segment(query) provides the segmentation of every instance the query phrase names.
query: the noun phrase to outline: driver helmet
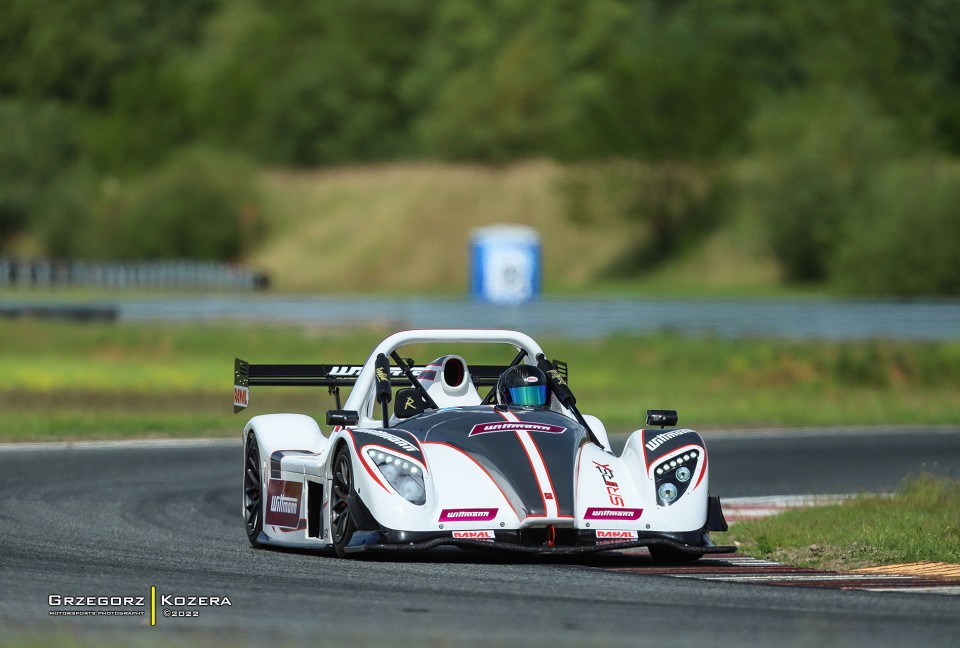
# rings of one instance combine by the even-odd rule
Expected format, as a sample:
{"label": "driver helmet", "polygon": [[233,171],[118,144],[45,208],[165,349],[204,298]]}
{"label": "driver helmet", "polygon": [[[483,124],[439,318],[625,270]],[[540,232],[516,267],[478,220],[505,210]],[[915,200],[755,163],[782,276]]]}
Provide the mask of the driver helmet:
{"label": "driver helmet", "polygon": [[500,404],[507,405],[511,404],[525,406],[549,406],[551,395],[544,372],[537,367],[531,365],[521,364],[512,366],[502,373],[497,383],[497,397]]}

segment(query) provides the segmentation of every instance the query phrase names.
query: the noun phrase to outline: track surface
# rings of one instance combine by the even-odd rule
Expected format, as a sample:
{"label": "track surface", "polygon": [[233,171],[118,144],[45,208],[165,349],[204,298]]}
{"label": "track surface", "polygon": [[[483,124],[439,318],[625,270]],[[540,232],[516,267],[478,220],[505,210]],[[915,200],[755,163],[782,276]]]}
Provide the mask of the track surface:
{"label": "track surface", "polygon": [[[569,561],[506,558],[484,553],[442,552],[411,559],[343,560],[309,554],[250,550],[244,537],[240,515],[239,470],[242,455],[239,443],[208,445],[0,450],[0,626],[26,632],[32,628],[72,633],[80,628],[123,641],[154,636],[163,641],[197,634],[199,641],[392,645],[456,644],[493,645],[672,645],[700,643],[718,646],[956,646],[960,631],[960,597],[797,588],[671,578],[656,572],[646,556],[605,556]],[[722,495],[742,495],[887,489],[935,458],[938,471],[956,476],[960,470],[960,430],[932,432],[913,431],[904,446],[901,434],[747,435],[709,439],[713,478]],[[48,596],[148,596],[152,584],[162,594],[229,596],[232,606],[200,609],[198,619],[163,618],[161,604],[156,628],[149,628],[148,618],[50,618]],[[777,479],[763,480],[769,470]]]}

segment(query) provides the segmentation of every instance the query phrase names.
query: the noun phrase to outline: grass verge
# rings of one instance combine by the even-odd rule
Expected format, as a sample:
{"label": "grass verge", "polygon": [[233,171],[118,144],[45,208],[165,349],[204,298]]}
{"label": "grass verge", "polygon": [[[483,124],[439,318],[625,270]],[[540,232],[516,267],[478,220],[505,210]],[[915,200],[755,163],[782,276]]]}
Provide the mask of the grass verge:
{"label": "grass verge", "polygon": [[[255,389],[247,413],[234,417],[231,405],[232,358],[239,356],[256,363],[354,363],[363,361],[376,343],[391,331],[376,328],[344,330],[219,325],[83,324],[21,320],[0,320],[0,407],[6,416],[0,440],[28,441],[65,439],[236,434],[248,416],[274,411],[296,411],[322,419],[334,402],[324,389]],[[646,408],[677,408],[681,424],[692,428],[960,424],[960,343],[892,342],[827,343],[659,336],[617,336],[590,341],[549,338],[540,340],[548,356],[569,362],[571,383],[583,411],[602,417],[611,432],[628,432],[642,426]],[[492,354],[488,346],[411,348],[404,353],[422,363],[447,352],[459,352],[471,363],[509,362],[509,353]]]}
{"label": "grass verge", "polygon": [[728,533],[714,534],[717,544],[739,544],[741,554],[774,560],[795,566],[837,570],[925,561],[960,563],[960,480],[923,474],[906,479],[894,497],[864,494],[835,505],[793,510],[762,520],[736,523]]}

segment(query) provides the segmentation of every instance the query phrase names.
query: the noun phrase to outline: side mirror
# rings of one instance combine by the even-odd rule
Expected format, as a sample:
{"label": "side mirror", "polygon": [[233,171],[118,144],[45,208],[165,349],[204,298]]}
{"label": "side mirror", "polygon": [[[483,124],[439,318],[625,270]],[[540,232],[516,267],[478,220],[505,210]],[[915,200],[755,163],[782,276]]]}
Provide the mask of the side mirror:
{"label": "side mirror", "polygon": [[359,412],[351,410],[328,410],[326,416],[326,422],[328,425],[341,426],[356,426],[359,422]]}
{"label": "side mirror", "polygon": [[424,412],[425,406],[422,396],[416,388],[405,388],[397,391],[394,410],[395,416],[399,419],[406,419]]}
{"label": "side mirror", "polygon": [[662,428],[668,426],[676,426],[678,421],[678,414],[676,410],[647,410],[646,417],[646,424],[649,426],[659,426]]}

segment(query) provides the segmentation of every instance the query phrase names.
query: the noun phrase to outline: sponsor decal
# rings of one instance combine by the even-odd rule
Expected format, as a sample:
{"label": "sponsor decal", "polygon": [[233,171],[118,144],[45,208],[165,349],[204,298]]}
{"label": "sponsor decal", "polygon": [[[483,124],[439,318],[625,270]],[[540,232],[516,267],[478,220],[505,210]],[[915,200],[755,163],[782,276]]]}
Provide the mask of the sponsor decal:
{"label": "sponsor decal", "polygon": [[473,427],[467,436],[473,436],[486,433],[524,431],[527,432],[540,432],[554,434],[559,434],[565,432],[568,428],[559,426],[546,424],[520,421],[509,422],[509,421],[478,424]]}
{"label": "sponsor decal", "polygon": [[637,532],[626,529],[597,529],[597,540],[637,540]]}
{"label": "sponsor decal", "polygon": [[235,386],[234,391],[234,406],[244,408],[248,406],[249,400],[249,388],[245,386]]}
{"label": "sponsor decal", "polygon": [[388,380],[388,377],[385,371],[381,367],[377,367],[375,371],[376,379],[380,382],[384,382]]}
{"label": "sponsor decal", "polygon": [[350,377],[355,377],[359,375],[362,370],[362,366],[332,366],[328,374],[329,376]]}
{"label": "sponsor decal", "polygon": [[638,533],[634,530],[598,530],[596,532],[596,539],[619,539],[623,540],[638,539]]}
{"label": "sponsor decal", "polygon": [[270,510],[274,512],[293,514],[297,513],[297,506],[298,500],[281,494],[271,497]]}
{"label": "sponsor decal", "polygon": [[301,482],[297,482],[275,479],[271,479],[268,486],[267,503],[267,511],[265,517],[266,524],[284,527],[297,527],[300,519],[300,506],[303,486]]}
{"label": "sponsor decal", "polygon": [[469,509],[443,509],[440,514],[439,521],[444,522],[490,521],[496,518],[498,508],[473,508]]}
{"label": "sponsor decal", "polygon": [[532,376],[527,376],[524,380],[529,383],[534,383],[538,381],[538,377],[537,376],[531,375]]}
{"label": "sponsor decal", "polygon": [[418,447],[406,440],[396,435],[378,430],[361,430],[362,433],[378,437],[388,441],[400,447],[409,452],[419,452]]}
{"label": "sponsor decal", "polygon": [[452,531],[452,537],[462,539],[494,540],[495,536],[493,530],[467,530],[463,531]]}
{"label": "sponsor decal", "polygon": [[599,464],[597,461],[593,461],[603,480],[606,486],[609,499],[611,504],[615,506],[624,506],[625,502],[623,498],[619,493],[619,487],[616,481],[614,481],[614,474],[609,465]]}
{"label": "sponsor decal", "polygon": [[654,450],[664,443],[669,440],[688,433],[691,431],[683,429],[685,430],[674,430],[660,434],[653,438],[645,444],[646,449],[650,451]]}
{"label": "sponsor decal", "polygon": [[[358,377],[364,367],[360,365],[336,366],[330,368],[327,375],[338,377]],[[390,367],[390,377],[402,377],[404,374],[399,367]],[[414,376],[418,376],[424,367],[412,367],[411,372]],[[378,379],[385,380],[378,374]]]}
{"label": "sponsor decal", "polygon": [[584,519],[593,520],[638,520],[641,516],[644,509],[630,508],[611,508],[589,507],[584,515]]}

